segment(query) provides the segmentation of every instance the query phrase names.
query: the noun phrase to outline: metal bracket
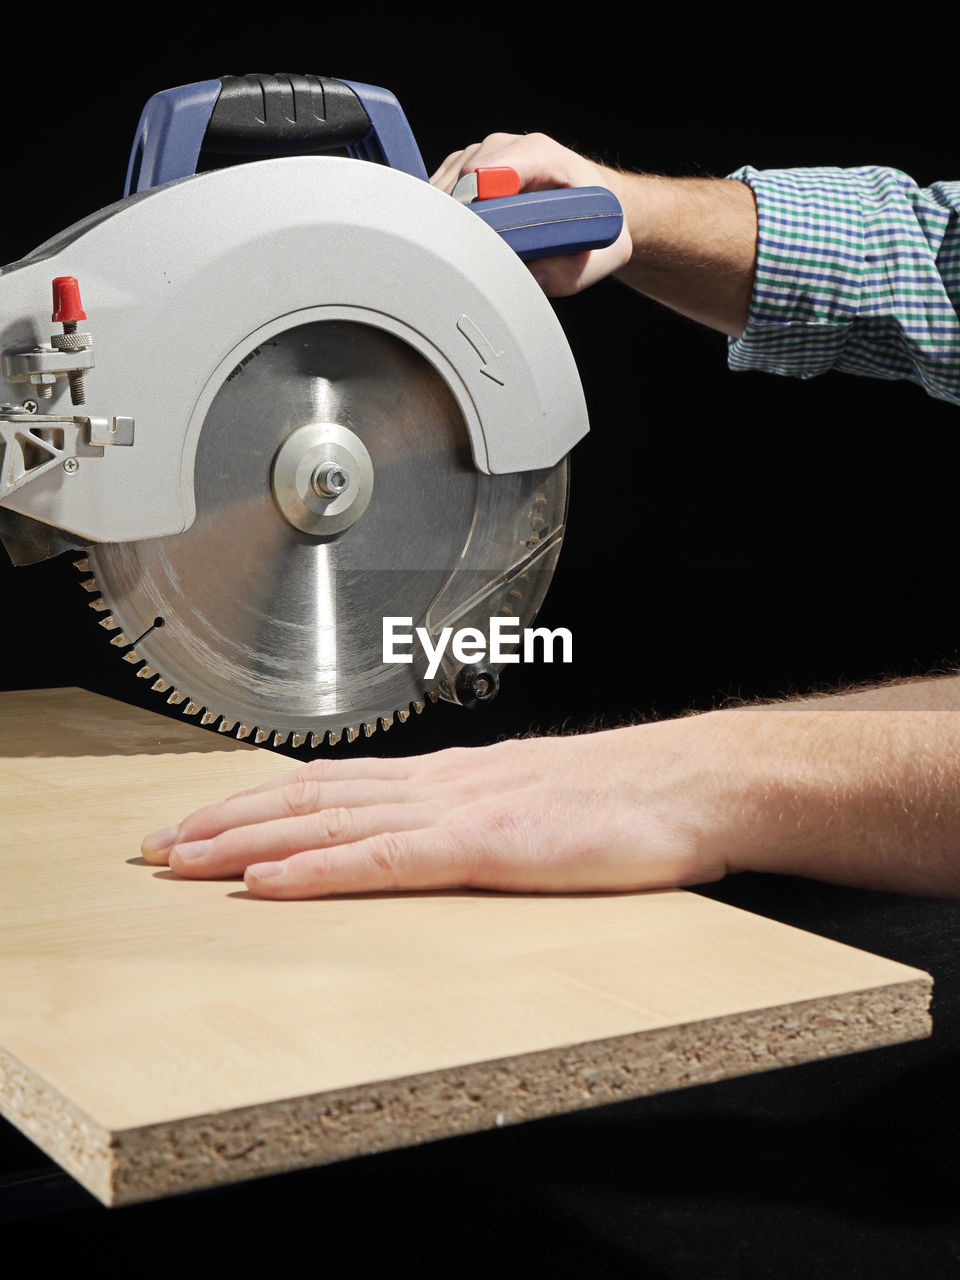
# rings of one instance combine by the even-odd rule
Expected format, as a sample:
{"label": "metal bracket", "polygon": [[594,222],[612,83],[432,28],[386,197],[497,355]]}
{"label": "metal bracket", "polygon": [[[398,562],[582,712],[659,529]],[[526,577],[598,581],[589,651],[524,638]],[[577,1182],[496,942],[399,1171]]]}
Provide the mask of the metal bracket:
{"label": "metal bracket", "polygon": [[86,421],[88,425],[88,443],[93,447],[114,446],[128,447],[134,445],[135,431],[135,419],[129,416],[115,416],[110,419],[92,416],[86,419],[78,418],[77,421]]}
{"label": "metal bracket", "polygon": [[9,382],[27,382],[33,387],[40,398],[50,398],[57,380],[84,373],[95,367],[94,355],[91,347],[63,350],[47,345],[21,351],[3,351],[3,376]]}
{"label": "metal bracket", "polygon": [[76,454],[80,445],[98,448],[110,446],[132,447],[135,436],[135,421],[129,416],[100,417],[79,415],[40,415],[31,411],[24,405],[1,405],[0,410],[0,504],[14,492],[59,464],[67,475],[77,474],[80,464]]}

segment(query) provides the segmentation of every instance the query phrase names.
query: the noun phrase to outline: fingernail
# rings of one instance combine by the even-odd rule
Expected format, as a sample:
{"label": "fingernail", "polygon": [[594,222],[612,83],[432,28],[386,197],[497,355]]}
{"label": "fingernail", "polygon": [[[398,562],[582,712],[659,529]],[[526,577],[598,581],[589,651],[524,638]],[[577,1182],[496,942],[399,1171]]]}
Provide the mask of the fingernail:
{"label": "fingernail", "polygon": [[176,846],[175,851],[179,859],[186,861],[192,861],[203,857],[208,854],[212,842],[208,839],[184,843]]}
{"label": "fingernail", "polygon": [[264,879],[276,876],[284,872],[285,862],[266,862],[264,863],[250,865],[247,869],[249,874],[258,879]]}
{"label": "fingernail", "polygon": [[167,827],[145,837],[141,845],[142,852],[146,854],[160,854],[171,848],[179,836],[179,827]]}

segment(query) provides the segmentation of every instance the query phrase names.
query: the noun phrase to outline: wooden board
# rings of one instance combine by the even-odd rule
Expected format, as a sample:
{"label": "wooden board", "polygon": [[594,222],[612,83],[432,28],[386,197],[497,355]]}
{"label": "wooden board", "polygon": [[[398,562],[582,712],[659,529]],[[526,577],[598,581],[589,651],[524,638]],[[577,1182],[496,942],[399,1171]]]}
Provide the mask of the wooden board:
{"label": "wooden board", "polygon": [[447,892],[286,903],[255,900],[236,882],[187,883],[138,859],[139,838],[198,806],[290,768],[282,758],[80,690],[0,694],[0,1110],[106,1204],[146,1199],[928,1035],[929,975],[685,892],[547,897]]}

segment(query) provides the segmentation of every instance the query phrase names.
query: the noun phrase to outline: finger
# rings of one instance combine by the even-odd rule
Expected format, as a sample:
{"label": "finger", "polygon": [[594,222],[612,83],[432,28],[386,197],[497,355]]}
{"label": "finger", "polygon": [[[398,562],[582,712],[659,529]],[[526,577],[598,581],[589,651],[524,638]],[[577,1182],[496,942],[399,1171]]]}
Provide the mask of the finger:
{"label": "finger", "polygon": [[377,779],[368,781],[324,782],[305,780],[260,793],[246,792],[206,807],[188,816],[178,827],[155,833],[144,840],[142,850],[145,859],[155,864],[165,862],[171,846],[209,839],[228,830],[291,817],[306,817],[322,809],[351,808],[401,801],[405,798],[403,781]]}
{"label": "finger", "polygon": [[[449,154],[429,179],[431,185],[444,189],[448,189],[446,185],[450,174],[458,170],[461,159],[469,148],[465,148]],[[472,144],[473,148],[479,144]]]}
{"label": "finger", "polygon": [[[337,761],[313,761],[256,787],[236,793],[225,800],[223,804],[271,794],[290,788],[317,786],[327,780],[332,785],[364,782],[381,783],[401,782],[410,775],[410,763],[404,759],[384,759],[374,757]],[[212,811],[220,806],[216,804],[193,813],[179,824],[160,829],[146,836],[141,843],[141,852],[145,860],[154,865],[166,865],[170,848],[187,833],[191,840],[213,833],[204,829]],[[347,805],[353,801],[345,794],[341,802]],[[357,799],[356,803],[370,803],[371,800]],[[296,791],[289,797],[296,800]]]}
{"label": "finger", "polygon": [[274,899],[301,899],[346,894],[466,886],[469,882],[470,860],[464,856],[463,846],[451,825],[442,825],[406,830],[389,829],[352,843],[302,851],[285,859],[247,865],[245,885],[256,896]]}
{"label": "finger", "polygon": [[170,850],[169,865],[176,874],[190,879],[215,879],[240,875],[251,863],[286,859],[305,850],[322,850],[331,846],[348,847],[353,842],[381,836],[386,832],[400,832],[428,825],[437,817],[437,807],[424,803],[415,805],[393,804],[374,805],[361,808],[327,808],[303,817],[287,818],[231,829],[209,839],[177,844]]}
{"label": "finger", "polygon": [[527,266],[534,278],[548,297],[559,297],[568,296],[580,290],[590,254],[588,250],[566,255],[555,255],[529,261]]}
{"label": "finger", "polygon": [[474,143],[461,151],[451,154],[431,180],[431,184],[450,194],[463,173],[472,171],[475,157],[481,154],[484,143]]}
{"label": "finger", "polygon": [[494,158],[501,155],[522,140],[523,135],[496,133],[488,136],[482,143],[474,143],[460,151],[450,154],[430,180],[431,184],[450,194],[459,179],[482,165],[511,164],[510,159],[500,160]]}
{"label": "finger", "polygon": [[557,255],[529,261],[527,266],[548,297],[563,297],[576,293],[611,274],[626,264],[632,254],[632,242],[628,231],[625,227],[618,240],[612,245],[599,249],[564,255]]}
{"label": "finger", "polygon": [[479,167],[507,166],[515,170],[519,177],[521,191],[533,191],[573,185],[569,167],[570,160],[577,161],[581,159],[543,134],[514,135],[508,134],[494,134],[485,139],[480,148],[463,156],[458,177]]}

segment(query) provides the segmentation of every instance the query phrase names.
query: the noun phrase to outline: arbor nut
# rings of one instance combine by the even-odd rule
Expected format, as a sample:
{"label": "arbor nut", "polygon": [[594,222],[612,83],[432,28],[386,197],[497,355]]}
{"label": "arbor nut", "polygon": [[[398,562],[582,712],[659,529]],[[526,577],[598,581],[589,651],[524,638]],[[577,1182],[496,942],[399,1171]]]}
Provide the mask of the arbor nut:
{"label": "arbor nut", "polygon": [[312,487],[320,497],[329,498],[336,498],[348,488],[350,481],[350,476],[344,467],[335,462],[324,462],[316,467],[311,478]]}
{"label": "arbor nut", "polygon": [[306,533],[322,537],[334,536],[347,530],[362,516],[371,499],[374,481],[372,460],[360,437],[350,429],[338,423],[310,423],[297,428],[284,441],[275,455],[271,473],[271,482],[275,503],[288,523]]}

